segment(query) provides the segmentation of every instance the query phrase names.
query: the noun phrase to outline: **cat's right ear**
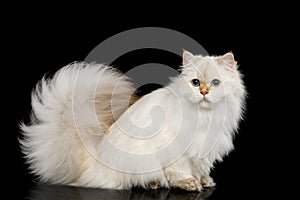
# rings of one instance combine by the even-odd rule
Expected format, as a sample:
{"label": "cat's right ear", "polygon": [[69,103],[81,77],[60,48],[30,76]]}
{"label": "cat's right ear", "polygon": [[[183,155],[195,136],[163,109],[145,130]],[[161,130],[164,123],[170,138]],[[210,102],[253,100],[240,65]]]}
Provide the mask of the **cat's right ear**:
{"label": "cat's right ear", "polygon": [[223,64],[228,67],[230,68],[228,69],[235,70],[237,69],[237,63],[234,58],[234,56],[232,52],[228,52],[230,53],[227,53],[224,55],[217,58],[218,63]]}
{"label": "cat's right ear", "polygon": [[191,53],[188,51],[184,49],[183,48],[183,53],[182,57],[183,59],[182,64],[185,65],[191,63],[194,59],[195,61],[195,56]]}

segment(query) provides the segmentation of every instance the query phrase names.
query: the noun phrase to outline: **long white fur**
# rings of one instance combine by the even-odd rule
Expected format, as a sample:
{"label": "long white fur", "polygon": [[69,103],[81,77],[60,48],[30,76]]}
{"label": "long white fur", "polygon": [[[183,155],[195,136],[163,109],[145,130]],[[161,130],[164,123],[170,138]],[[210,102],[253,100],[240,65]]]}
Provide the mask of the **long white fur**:
{"label": "long white fur", "polygon": [[[23,151],[33,173],[39,176],[40,180],[52,183],[69,184],[77,180],[88,165],[89,159],[91,159],[93,152],[88,152],[95,149],[105,132],[103,127],[99,128],[100,123],[111,117],[111,113],[104,109],[95,111],[97,104],[110,105],[110,100],[102,99],[101,97],[111,96],[114,91],[114,97],[118,104],[114,108],[114,117],[116,118],[128,108],[128,102],[135,89],[127,77],[110,67],[98,64],[89,64],[81,62],[68,65],[57,72],[52,79],[42,79],[32,93],[32,110],[31,125],[21,124],[21,129],[24,135],[24,139],[20,140]],[[117,83],[121,85],[121,89],[116,90],[114,87]],[[76,117],[81,117],[77,121]],[[98,86],[101,82],[101,87]]]}
{"label": "long white fur", "polygon": [[[230,62],[230,56],[212,57],[195,56],[186,54],[181,75],[172,79],[170,84],[143,97],[127,109],[129,100],[135,89],[127,77],[104,65],[77,63],[67,66],[56,73],[53,79],[49,80],[43,79],[37,87],[32,96],[33,117],[31,125],[21,125],[25,137],[21,142],[23,150],[34,174],[38,175],[42,180],[52,183],[66,184],[78,186],[119,189],[129,189],[134,186],[148,187],[150,182],[157,182],[164,187],[175,187],[178,181],[190,178],[200,180],[204,176],[208,176],[215,161],[220,160],[233,149],[232,139],[243,113],[245,93],[245,89],[235,62]],[[218,88],[211,88],[207,98],[210,102],[204,102],[198,88],[192,86],[190,81],[194,78],[198,78],[208,82],[214,78],[220,79],[222,85]],[[112,117],[110,112],[104,109],[97,110],[97,104],[111,105],[112,112],[116,121],[106,129],[106,119]],[[101,98],[110,94],[114,94],[113,99]]]}

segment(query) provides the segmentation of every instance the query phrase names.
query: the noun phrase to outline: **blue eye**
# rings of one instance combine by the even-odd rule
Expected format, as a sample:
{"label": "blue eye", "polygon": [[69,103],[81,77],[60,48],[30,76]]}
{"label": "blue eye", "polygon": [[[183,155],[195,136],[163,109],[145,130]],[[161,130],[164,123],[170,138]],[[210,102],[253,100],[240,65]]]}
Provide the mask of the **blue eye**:
{"label": "blue eye", "polygon": [[200,86],[200,81],[197,79],[192,79],[191,82],[193,86],[198,87]]}
{"label": "blue eye", "polygon": [[211,86],[216,87],[220,85],[221,81],[218,79],[213,79],[211,82]]}

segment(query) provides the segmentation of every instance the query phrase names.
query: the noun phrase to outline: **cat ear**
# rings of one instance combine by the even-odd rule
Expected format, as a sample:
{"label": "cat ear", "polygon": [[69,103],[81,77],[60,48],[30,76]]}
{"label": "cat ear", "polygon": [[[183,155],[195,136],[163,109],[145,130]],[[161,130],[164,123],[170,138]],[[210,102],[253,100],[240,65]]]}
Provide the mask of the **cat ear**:
{"label": "cat ear", "polygon": [[237,69],[237,63],[234,58],[234,56],[232,52],[228,52],[230,53],[227,53],[224,55],[220,57],[218,57],[218,62],[221,64],[223,64],[229,67],[231,68],[229,69]]}
{"label": "cat ear", "polygon": [[191,63],[194,59],[195,61],[195,56],[191,53],[188,51],[183,49],[183,53],[182,57],[183,59],[182,64],[185,65]]}

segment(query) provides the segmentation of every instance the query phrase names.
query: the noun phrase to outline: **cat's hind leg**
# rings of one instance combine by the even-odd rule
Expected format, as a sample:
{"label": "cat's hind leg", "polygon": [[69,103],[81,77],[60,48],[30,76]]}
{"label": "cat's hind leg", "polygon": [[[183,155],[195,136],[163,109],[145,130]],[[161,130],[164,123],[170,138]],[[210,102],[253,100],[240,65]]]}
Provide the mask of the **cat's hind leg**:
{"label": "cat's hind leg", "polygon": [[157,189],[161,187],[160,181],[156,180],[158,181],[152,181],[148,184],[148,188],[151,189]]}

